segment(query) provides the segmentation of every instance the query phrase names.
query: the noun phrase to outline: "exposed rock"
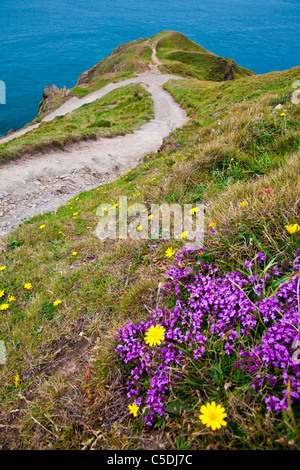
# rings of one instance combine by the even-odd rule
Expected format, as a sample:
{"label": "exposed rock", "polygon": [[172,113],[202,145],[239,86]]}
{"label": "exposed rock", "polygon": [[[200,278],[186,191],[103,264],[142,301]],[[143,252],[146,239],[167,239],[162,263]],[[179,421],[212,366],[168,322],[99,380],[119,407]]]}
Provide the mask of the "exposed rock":
{"label": "exposed rock", "polygon": [[84,84],[88,81],[88,79],[93,73],[96,69],[97,68],[97,64],[93,66],[93,67],[86,71],[81,74],[76,84],[76,86]]}
{"label": "exposed rock", "polygon": [[15,132],[15,129],[11,129],[4,135],[6,136],[11,134]]}
{"label": "exposed rock", "polygon": [[52,110],[56,107],[55,100],[59,102],[59,106],[63,102],[69,97],[73,96],[73,92],[65,86],[61,89],[54,85],[46,86],[43,92],[42,98],[38,110],[38,116],[42,113],[47,112]]}

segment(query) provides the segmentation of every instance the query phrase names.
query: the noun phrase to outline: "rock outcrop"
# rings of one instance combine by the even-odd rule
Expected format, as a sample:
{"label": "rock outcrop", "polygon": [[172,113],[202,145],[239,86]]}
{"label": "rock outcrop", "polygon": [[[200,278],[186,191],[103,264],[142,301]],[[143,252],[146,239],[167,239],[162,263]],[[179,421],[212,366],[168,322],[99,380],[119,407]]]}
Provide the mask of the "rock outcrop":
{"label": "rock outcrop", "polygon": [[42,98],[38,110],[38,116],[39,114],[51,111],[68,99],[72,96],[74,96],[72,91],[65,86],[61,89],[54,85],[46,86],[43,92]]}

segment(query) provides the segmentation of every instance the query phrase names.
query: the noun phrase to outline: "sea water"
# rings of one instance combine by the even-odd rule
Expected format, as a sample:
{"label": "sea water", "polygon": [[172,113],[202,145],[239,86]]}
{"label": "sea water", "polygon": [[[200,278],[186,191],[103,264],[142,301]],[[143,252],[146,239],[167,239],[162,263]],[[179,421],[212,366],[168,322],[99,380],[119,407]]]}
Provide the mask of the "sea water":
{"label": "sea water", "polygon": [[179,31],[208,50],[218,55],[233,59],[240,65],[251,69],[258,74],[284,70],[300,65],[300,0],[110,0],[0,0],[0,135],[4,135],[10,128],[19,129],[35,118],[44,87],[53,84],[60,88],[65,85],[70,88],[75,85],[80,74],[107,56],[119,45],[142,37],[147,38],[163,30],[172,30]]}

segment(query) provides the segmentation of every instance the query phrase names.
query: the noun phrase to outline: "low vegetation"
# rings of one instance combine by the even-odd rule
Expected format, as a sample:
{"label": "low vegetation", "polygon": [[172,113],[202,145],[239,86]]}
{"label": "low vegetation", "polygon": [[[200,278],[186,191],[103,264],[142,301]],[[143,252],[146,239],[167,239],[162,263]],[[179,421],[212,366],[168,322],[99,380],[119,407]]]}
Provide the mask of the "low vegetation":
{"label": "low vegetation", "polygon": [[[165,87],[188,113],[189,123],[169,135],[157,153],[146,155],[143,162],[114,182],[80,194],[55,212],[33,217],[25,222],[8,237],[0,257],[0,338],[5,344],[8,359],[1,367],[1,401],[0,428],[2,447],[12,449],[195,449],[300,450],[299,365],[294,360],[299,330],[300,215],[299,208],[300,133],[299,128],[300,107],[291,101],[292,83],[299,78],[300,68],[258,76],[253,75],[223,82],[196,79],[191,65],[193,78],[168,82]],[[99,204],[112,204],[118,212],[119,196],[127,196],[129,206],[139,202],[146,204],[149,216],[152,203],[204,204],[205,208],[205,234],[203,250],[185,251],[185,239],[121,239],[101,241],[94,235],[99,218],[96,214]],[[209,405],[213,402],[220,405],[212,422]],[[193,53],[206,53],[195,45]]]}
{"label": "low vegetation", "polygon": [[101,98],[89,104],[85,104],[72,112],[64,116],[58,116],[51,121],[43,122],[34,130],[30,131],[22,136],[0,145],[0,164],[16,158],[22,155],[52,148],[57,148],[64,150],[66,145],[84,140],[93,139],[100,137],[112,137],[132,132],[142,124],[153,118],[153,104],[150,93],[137,84],[132,84],[113,91]]}

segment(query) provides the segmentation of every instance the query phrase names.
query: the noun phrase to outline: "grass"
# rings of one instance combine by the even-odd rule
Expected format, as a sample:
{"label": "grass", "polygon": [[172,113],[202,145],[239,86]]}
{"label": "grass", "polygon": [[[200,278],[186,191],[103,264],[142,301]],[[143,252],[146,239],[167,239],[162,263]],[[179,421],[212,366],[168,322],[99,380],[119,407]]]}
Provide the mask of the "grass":
{"label": "grass", "polygon": [[94,139],[101,137],[111,137],[125,134],[131,132],[139,126],[149,120],[153,117],[153,104],[150,93],[137,84],[133,84],[115,90],[103,97],[89,104],[85,104],[72,112],[64,116],[58,116],[54,120],[41,123],[38,128],[0,146],[0,164],[24,155],[26,153],[35,153],[39,151],[51,148],[58,148],[62,150],[69,144],[83,140]]}
{"label": "grass", "polygon": [[[163,297],[162,289],[168,267],[174,263],[174,257],[167,258],[164,251],[171,246],[178,252],[184,246],[181,240],[113,240],[102,243],[94,234],[98,221],[96,210],[100,204],[116,204],[119,196],[128,196],[128,204],[144,202],[149,210],[151,203],[177,202],[181,204],[201,202],[206,206],[205,223],[215,222],[214,230],[206,229],[206,255],[197,254],[186,261],[188,267],[197,272],[199,259],[212,263],[224,274],[243,267],[243,262],[252,258],[257,251],[266,252],[270,260],[291,259],[299,244],[299,232],[291,236],[284,226],[299,222],[299,106],[292,104],[289,97],[292,83],[299,77],[300,67],[287,71],[240,78],[230,82],[213,82],[192,78],[181,81],[171,81],[164,86],[189,113],[188,123],[170,135],[157,153],[146,155],[143,162],[114,182],[80,194],[55,212],[33,217],[26,221],[7,238],[0,259],[0,278],[1,304],[7,303],[9,308],[0,312],[0,340],[5,342],[8,362],[0,367],[1,381],[0,397],[1,401],[0,428],[2,447],[6,449],[185,449],[280,450],[299,449],[299,405],[296,401],[285,413],[267,411],[263,398],[266,389],[256,393],[251,388],[252,375],[234,367],[236,357],[225,355],[222,341],[207,333],[207,353],[204,359],[193,360],[186,349],[188,359],[181,381],[169,390],[166,414],[157,418],[152,428],[145,426],[142,418],[129,416],[125,384],[131,371],[114,352],[119,330],[131,321],[137,324],[151,315],[158,307],[173,308],[177,298],[173,292]],[[228,425],[215,433],[201,425],[198,416],[201,405],[212,398],[226,408]],[[268,296],[274,293],[278,287],[275,282],[269,286]],[[259,341],[262,329],[252,333],[253,341]],[[33,285],[29,291],[23,287],[28,281]],[[283,278],[292,274],[287,266]],[[274,110],[280,100],[284,108]],[[149,387],[147,376],[141,385]],[[21,382],[16,385],[15,378],[18,373]],[[248,204],[243,208],[239,205],[245,199]],[[62,300],[57,306],[52,305],[55,300]],[[263,191],[268,186],[272,192]]]}

